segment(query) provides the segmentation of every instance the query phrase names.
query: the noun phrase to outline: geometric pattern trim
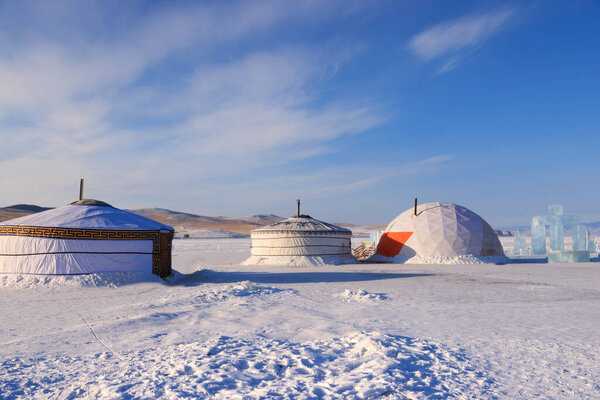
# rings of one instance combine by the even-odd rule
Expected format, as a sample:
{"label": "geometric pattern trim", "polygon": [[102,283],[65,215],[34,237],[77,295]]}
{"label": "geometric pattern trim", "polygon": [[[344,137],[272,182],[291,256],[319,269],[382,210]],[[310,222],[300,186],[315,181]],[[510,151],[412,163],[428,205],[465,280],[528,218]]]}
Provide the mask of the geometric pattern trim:
{"label": "geometric pattern trim", "polygon": [[89,229],[62,228],[54,227],[38,227],[16,226],[0,226],[0,235],[17,236],[70,239],[117,240],[157,240],[159,236],[159,231],[138,231]]}
{"label": "geometric pattern trim", "polygon": [[330,235],[343,235],[347,236],[351,235],[351,231],[324,231],[326,230],[318,231],[310,231],[296,230],[286,229],[276,230],[256,230],[251,232],[251,236],[265,235],[269,235],[275,233],[281,234],[280,233],[293,235],[300,236],[310,236],[321,235],[325,234],[329,236]]}
{"label": "geometric pattern trim", "polygon": [[153,246],[152,259],[153,257],[152,273],[156,275],[160,275],[160,249],[159,242],[158,238],[154,240],[153,241]]}

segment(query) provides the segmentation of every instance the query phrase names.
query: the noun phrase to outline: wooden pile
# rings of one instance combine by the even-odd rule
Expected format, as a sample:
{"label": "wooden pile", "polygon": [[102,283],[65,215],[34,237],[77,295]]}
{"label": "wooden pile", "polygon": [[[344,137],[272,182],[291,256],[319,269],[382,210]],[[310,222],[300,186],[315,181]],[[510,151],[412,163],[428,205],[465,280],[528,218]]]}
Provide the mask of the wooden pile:
{"label": "wooden pile", "polygon": [[366,260],[367,259],[372,256],[375,252],[375,243],[373,242],[362,242],[359,246],[353,249],[352,248],[352,253],[355,258],[356,259],[360,261]]}

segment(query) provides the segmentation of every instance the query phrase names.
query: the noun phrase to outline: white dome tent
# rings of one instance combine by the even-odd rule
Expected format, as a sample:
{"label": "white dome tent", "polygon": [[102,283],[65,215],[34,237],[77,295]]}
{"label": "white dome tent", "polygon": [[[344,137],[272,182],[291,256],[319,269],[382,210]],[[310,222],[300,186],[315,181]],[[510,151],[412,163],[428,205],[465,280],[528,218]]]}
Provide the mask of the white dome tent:
{"label": "white dome tent", "polygon": [[83,199],[65,206],[0,223],[0,273],[65,275],[66,274],[80,274],[111,271],[115,272],[150,271],[164,278],[171,273],[171,244],[174,232],[173,228],[144,217],[115,208],[106,203],[97,200]]}
{"label": "white dome tent", "polygon": [[248,265],[256,265],[260,264],[273,265],[312,266],[331,265],[336,265],[355,262],[351,252],[351,240],[352,232],[347,229],[314,219],[308,215],[301,215],[298,201],[298,211],[296,216],[252,231],[251,236],[252,241],[251,250],[251,256],[243,264]]}
{"label": "white dome tent", "polygon": [[402,213],[388,225],[377,245],[375,258],[395,262],[446,262],[450,263],[469,262],[507,262],[501,244],[496,233],[486,221],[474,212],[466,208],[455,204],[434,202],[422,204],[414,209],[410,209]]}

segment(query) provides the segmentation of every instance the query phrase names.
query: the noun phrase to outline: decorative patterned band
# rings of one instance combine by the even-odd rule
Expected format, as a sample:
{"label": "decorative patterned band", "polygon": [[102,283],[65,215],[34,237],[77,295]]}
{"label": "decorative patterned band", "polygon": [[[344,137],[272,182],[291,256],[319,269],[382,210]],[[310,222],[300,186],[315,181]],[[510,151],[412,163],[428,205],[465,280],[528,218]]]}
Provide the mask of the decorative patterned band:
{"label": "decorative patterned band", "polygon": [[251,236],[265,235],[274,234],[286,234],[290,236],[309,236],[322,235],[324,234],[328,236],[336,235],[351,236],[353,232],[349,231],[313,231],[291,230],[260,230],[260,227],[259,230],[253,231],[251,232]]}
{"label": "decorative patterned band", "polygon": [[0,226],[0,236],[22,236],[52,238],[70,239],[119,240],[157,240],[159,237],[159,231],[139,231],[117,230],[89,229],[62,228],[52,227],[38,227],[16,226]]}

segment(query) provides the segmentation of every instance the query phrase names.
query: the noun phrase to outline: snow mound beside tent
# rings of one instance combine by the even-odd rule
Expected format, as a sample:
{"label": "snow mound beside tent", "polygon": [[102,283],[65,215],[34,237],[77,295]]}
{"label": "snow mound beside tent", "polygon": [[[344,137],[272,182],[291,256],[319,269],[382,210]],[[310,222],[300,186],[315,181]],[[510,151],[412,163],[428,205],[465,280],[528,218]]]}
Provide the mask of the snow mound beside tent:
{"label": "snow mound beside tent", "polygon": [[146,282],[165,283],[160,277],[149,272],[99,272],[97,273],[75,275],[40,275],[18,274],[0,274],[0,288],[36,289],[41,288],[74,287],[107,287],[114,288],[130,284]]}
{"label": "snow mound beside tent", "polygon": [[271,256],[267,257],[257,256],[251,256],[239,265],[262,265],[285,266],[292,266],[319,267],[329,265],[351,264],[355,264],[356,260],[351,257],[345,257],[342,264],[340,256]]}
{"label": "snow mound beside tent", "polygon": [[206,398],[220,399],[241,398],[443,398],[453,397],[480,398],[494,385],[485,372],[475,370],[465,355],[428,341],[373,332],[357,332],[338,338],[301,343],[260,337],[251,340],[224,336],[205,341],[127,352],[105,352],[87,356],[44,356],[33,359],[9,358],[0,362],[0,391],[7,394],[19,387],[20,396],[31,398],[43,396],[50,382],[53,391],[63,398]]}
{"label": "snow mound beside tent", "polygon": [[474,264],[506,264],[511,262],[510,258],[503,256],[476,256],[471,254],[455,256],[437,256],[427,257],[419,256],[409,257],[397,256],[392,259],[376,254],[365,261],[368,262],[380,262],[408,264],[431,265],[451,265]]}
{"label": "snow mound beside tent", "polygon": [[259,297],[283,291],[284,290],[261,285],[254,284],[249,281],[242,281],[236,283],[227,285],[199,294],[196,298],[197,301],[209,302],[222,301],[226,301],[236,297],[247,297],[254,296]]}

